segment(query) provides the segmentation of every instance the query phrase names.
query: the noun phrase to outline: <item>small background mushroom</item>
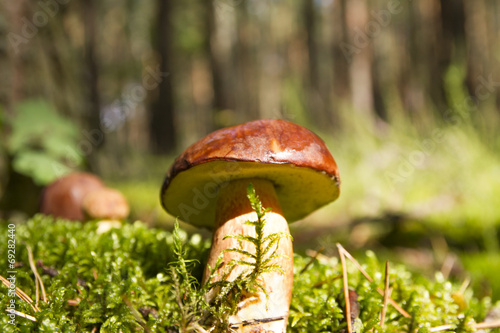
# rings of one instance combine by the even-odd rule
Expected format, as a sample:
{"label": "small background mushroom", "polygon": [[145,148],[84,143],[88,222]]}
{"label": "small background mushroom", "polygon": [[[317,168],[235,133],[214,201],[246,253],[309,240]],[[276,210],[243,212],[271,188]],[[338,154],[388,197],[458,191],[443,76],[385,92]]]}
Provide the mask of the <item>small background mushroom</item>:
{"label": "small background mushroom", "polygon": [[119,191],[106,187],[100,178],[90,173],[77,172],[70,174],[59,179],[45,188],[42,195],[40,208],[40,212],[49,215],[59,218],[82,221],[92,219],[106,220],[108,225],[99,231],[103,231],[107,228],[120,225],[119,220],[125,219],[129,214],[129,206],[127,200]]}

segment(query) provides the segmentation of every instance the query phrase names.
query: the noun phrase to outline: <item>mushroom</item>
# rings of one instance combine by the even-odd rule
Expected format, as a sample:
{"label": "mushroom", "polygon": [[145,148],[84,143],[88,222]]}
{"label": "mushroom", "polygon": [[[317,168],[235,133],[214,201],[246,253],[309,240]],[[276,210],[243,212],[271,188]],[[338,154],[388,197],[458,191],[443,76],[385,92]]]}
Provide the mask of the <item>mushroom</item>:
{"label": "mushroom", "polygon": [[[255,236],[254,227],[243,223],[248,220],[255,221],[258,217],[252,210],[246,195],[247,186],[251,183],[265,208],[272,208],[265,216],[264,236],[278,232],[289,233],[288,223],[301,219],[320,207],[338,198],[340,181],[336,163],[323,141],[311,131],[288,121],[274,119],[253,121],[213,132],[187,148],[174,162],[164,182],[161,192],[161,202],[166,211],[195,226],[214,229],[213,240],[202,283],[207,282],[210,271],[209,267],[213,268],[222,252],[224,263],[242,259],[242,254],[223,250],[240,247],[237,239],[223,237],[238,234]],[[264,331],[285,332],[292,292],[293,276],[293,252],[291,238],[282,238],[278,245],[276,262],[286,273],[264,273],[260,279],[269,296],[267,300],[264,293],[243,295],[236,314],[229,319],[233,326],[240,324],[240,332],[255,332]],[[228,281],[234,279],[245,269],[238,265],[228,277]],[[255,252],[253,245],[242,241],[243,251]],[[224,271],[223,265],[216,273]]]}
{"label": "mushroom", "polygon": [[84,198],[82,205],[83,210],[88,217],[95,219],[105,219],[120,220],[126,218],[129,213],[129,207],[127,202],[123,195],[118,191],[114,189],[104,187],[90,192]]}
{"label": "mushroom", "polygon": [[117,220],[123,219],[127,217],[129,213],[129,207],[127,202],[121,193],[113,189],[107,188],[101,180],[96,176],[89,173],[80,172],[76,172],[60,178],[45,188],[42,195],[40,211],[45,214],[60,218],[71,220],[100,219],[110,219],[111,225],[117,226]]}

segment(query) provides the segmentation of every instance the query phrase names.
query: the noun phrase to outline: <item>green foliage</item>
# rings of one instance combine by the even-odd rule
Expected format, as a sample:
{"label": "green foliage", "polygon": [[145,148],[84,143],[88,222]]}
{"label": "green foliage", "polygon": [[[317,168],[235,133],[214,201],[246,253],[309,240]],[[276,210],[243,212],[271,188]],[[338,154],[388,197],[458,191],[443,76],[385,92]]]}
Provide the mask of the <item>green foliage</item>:
{"label": "green foliage", "polygon": [[[272,233],[264,238],[264,227],[266,223],[264,216],[271,209],[264,209],[251,183],[247,190],[247,195],[253,209],[257,215],[257,221],[246,221],[245,224],[255,227],[256,237],[241,235],[226,235],[223,239],[232,238],[237,239],[241,248],[233,248],[224,250],[224,252],[232,252],[239,253],[248,259],[241,260],[234,260],[227,265],[225,276],[226,278],[235,266],[247,266],[250,268],[243,271],[235,281],[228,281],[224,278],[219,281],[221,287],[231,290],[235,288],[241,291],[245,290],[251,293],[255,293],[261,291],[268,297],[269,295],[258,279],[263,273],[277,272],[283,275],[285,273],[279,265],[271,263],[277,256],[277,252],[279,241],[283,238],[292,237],[285,233]],[[242,242],[248,242],[254,245],[255,253],[243,250]]]}
{"label": "green foliage", "polygon": [[[36,323],[17,316],[15,327],[8,323],[9,318],[4,310],[10,299],[4,286],[0,285],[0,332],[31,332],[35,331],[90,332],[95,329],[105,332],[129,332],[138,331],[161,332],[194,332],[201,326],[218,328],[223,332],[223,322],[214,323],[216,315],[223,319],[232,303],[206,302],[206,294],[216,286],[231,289],[233,293],[249,285],[255,263],[241,280],[246,282],[232,284],[212,282],[200,287],[200,282],[203,263],[209,248],[209,241],[203,241],[199,235],[188,236],[177,225],[172,233],[147,227],[139,221],[98,235],[96,221],[84,224],[62,221],[38,215],[25,223],[16,226],[16,269],[16,285],[34,299],[36,293],[33,275],[29,266],[25,243],[32,247],[35,260],[41,260],[39,270],[49,299],[38,303],[41,312],[36,312],[24,301],[16,298],[16,310],[35,317]],[[412,273],[403,265],[391,264],[390,277],[391,297],[411,314],[413,318],[405,318],[389,305],[384,329],[378,324],[383,301],[376,288],[383,288],[384,266],[371,251],[357,258],[365,269],[375,279],[373,283],[368,282],[354,266],[348,264],[349,287],[357,292],[360,311],[355,323],[362,333],[374,328],[378,332],[428,332],[431,327],[450,324],[455,332],[470,332],[473,323],[482,321],[493,305],[490,298],[476,299],[470,289],[460,294],[460,286],[453,284],[438,273],[431,279]],[[295,255],[294,289],[288,327],[288,332],[338,332],[345,328],[341,270],[338,258],[321,256],[302,272],[311,258]],[[0,224],[0,267],[8,267],[7,256],[8,233],[7,222]],[[273,255],[273,248],[266,251],[271,239],[263,246],[261,264]],[[47,275],[47,268],[58,270],[56,275]],[[213,279],[217,266],[211,269]],[[77,306],[69,304],[68,300],[76,302]],[[255,206],[257,211],[263,213],[263,209]],[[261,225],[264,220],[261,216],[258,221]]]}
{"label": "green foliage", "polygon": [[32,178],[38,184],[43,185],[70,171],[70,167],[75,168],[83,163],[82,155],[77,153],[77,144],[78,134],[76,126],[71,122],[58,114],[54,108],[44,100],[27,100],[16,105],[14,116],[7,120],[11,128],[11,134],[6,145],[7,152],[13,157],[13,168],[18,172]]}
{"label": "green foliage", "polygon": [[187,259],[187,250],[184,245],[182,240],[181,233],[178,223],[176,222],[174,228],[173,236],[174,252],[177,260],[171,263],[170,270],[172,280],[175,290],[175,300],[178,307],[178,311],[174,316],[178,318],[178,322],[174,325],[182,332],[190,332],[196,330],[196,326],[201,319],[204,313],[209,307],[204,298],[204,290],[200,291],[198,280],[191,274],[191,267],[199,261]]}
{"label": "green foliage", "polygon": [[483,253],[477,252],[476,253],[468,251],[461,254],[461,260],[465,268],[472,279],[472,283],[474,288],[483,294],[490,295],[496,299],[500,299],[500,285],[498,277],[498,272],[500,272],[500,252]]}

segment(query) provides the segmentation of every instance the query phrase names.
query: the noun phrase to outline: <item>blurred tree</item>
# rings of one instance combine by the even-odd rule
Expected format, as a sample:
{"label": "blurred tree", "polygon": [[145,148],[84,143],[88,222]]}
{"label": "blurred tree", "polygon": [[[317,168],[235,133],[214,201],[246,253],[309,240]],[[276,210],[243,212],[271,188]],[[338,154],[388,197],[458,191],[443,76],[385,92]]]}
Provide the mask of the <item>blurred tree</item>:
{"label": "blurred tree", "polygon": [[482,0],[472,1],[463,1],[464,26],[467,68],[467,88],[472,96],[476,96],[476,89],[481,83],[479,77],[489,70],[495,73],[498,66],[498,60],[495,60],[493,50],[498,46],[498,38],[495,37],[499,31],[498,24],[492,24],[491,20],[484,19],[495,14],[490,12],[492,5]]}
{"label": "blurred tree", "polygon": [[23,23],[22,19],[28,11],[28,7],[25,0],[20,0],[13,2],[2,2],[2,6],[4,14],[2,18],[4,19],[5,25],[2,25],[2,34],[7,37],[1,48],[7,52],[0,52],[0,56],[2,60],[2,77],[7,78],[10,84],[6,85],[2,85],[1,92],[1,100],[5,107],[4,111],[8,113],[12,113],[12,106],[22,98],[23,92],[24,71],[23,60],[22,56],[24,51],[23,45],[26,40],[20,33]]}
{"label": "blurred tree", "polygon": [[[85,108],[85,114],[87,122],[87,127],[92,131],[102,131],[100,117],[101,106],[99,90],[99,63],[96,50],[96,35],[97,31],[96,20],[98,13],[97,3],[93,0],[82,0],[85,34],[84,55],[85,53],[85,72],[84,72],[87,91],[86,90],[87,102]],[[104,134],[98,144],[93,144],[92,149],[86,153],[91,169],[97,171],[98,166],[96,158],[96,154],[104,139]]]}
{"label": "blurred tree", "polygon": [[305,31],[307,38],[308,62],[308,73],[309,78],[308,83],[310,87],[313,91],[319,90],[318,56],[317,51],[317,40],[316,36],[318,35],[317,23],[319,19],[318,15],[316,15],[316,10],[314,0],[305,0],[303,10]]}
{"label": "blurred tree", "polygon": [[[440,47],[439,66],[434,66],[438,71],[432,73],[431,77],[443,77],[451,64],[455,62],[462,62],[466,59],[465,48],[466,44],[465,35],[465,17],[463,0],[440,0],[440,11],[441,15],[440,19],[441,23],[442,38],[440,42]],[[431,79],[428,83],[430,96],[433,98],[437,105],[441,105],[446,104],[440,101],[445,100],[445,94],[443,84]],[[448,107],[453,107],[453,105],[448,105]]]}
{"label": "blurred tree", "polygon": [[318,46],[319,29],[321,26],[321,17],[317,12],[314,0],[304,0],[302,9],[305,35],[307,42],[307,73],[304,79],[305,84],[304,87],[307,91],[307,107],[309,111],[309,115],[314,123],[318,124],[318,126],[325,129],[331,125],[326,114],[326,100],[327,96],[324,95],[322,89],[322,82],[325,76],[319,74],[319,62],[320,58],[318,52],[319,44]]}
{"label": "blurred tree", "polygon": [[204,21],[204,30],[203,45],[205,57],[208,58],[210,67],[212,94],[212,103],[211,101],[212,114],[210,127],[213,130],[221,126],[220,115],[225,110],[233,109],[233,105],[230,94],[228,91],[228,78],[224,71],[224,61],[227,56],[224,52],[220,39],[217,33],[216,10],[216,4],[212,1],[201,0],[203,5]]}
{"label": "blurred tree", "polygon": [[351,0],[346,2],[346,20],[351,51],[350,56],[351,57],[349,69],[351,97],[352,104],[356,112],[368,119],[373,117],[373,102],[372,55],[372,45],[373,33],[370,33],[369,26],[370,20],[368,4],[363,0]]}
{"label": "blurred tree", "polygon": [[235,41],[233,58],[234,62],[234,74],[237,76],[232,79],[234,84],[235,102],[235,111],[237,115],[237,122],[240,122],[259,118],[259,97],[258,93],[259,89],[258,74],[258,60],[259,54],[257,46],[260,42],[261,37],[256,26],[259,20],[249,12],[249,7],[254,5],[247,1],[238,1],[233,4],[230,2],[224,6],[234,6],[225,10],[229,12],[235,12],[237,37]]}
{"label": "blurred tree", "polygon": [[[496,54],[499,48],[500,6],[497,1],[475,0],[424,0],[418,1],[352,0],[252,1],[248,0],[176,1],[95,0],[70,2],[21,0],[2,3],[3,9],[0,13],[0,33],[8,37],[0,42],[0,74],[8,84],[0,85],[0,100],[7,115],[15,103],[33,97],[44,97],[55,105],[59,113],[70,117],[79,130],[81,141],[89,140],[84,133],[102,132],[100,139],[107,137],[105,149],[97,150],[103,140],[95,140],[88,156],[91,168],[110,168],[126,160],[128,152],[167,154],[216,128],[260,117],[285,118],[327,131],[334,125],[339,130],[350,121],[361,117],[370,123],[386,125],[408,117],[417,128],[424,123],[430,128],[471,94],[473,103],[489,104],[481,113],[470,114],[474,125],[493,133],[500,123],[499,64]],[[460,68],[460,77],[451,90],[447,76],[454,67]],[[104,116],[112,126],[102,128]],[[158,85],[152,85],[151,75],[158,79]],[[450,99],[450,90],[460,93]]]}
{"label": "blurred tree", "polygon": [[[346,19],[346,0],[338,0],[333,3],[331,10],[332,15],[330,21],[332,32],[332,39],[331,43],[332,47],[332,56],[333,60],[332,71],[332,102],[334,110],[336,110],[335,115],[337,114],[341,103],[351,99],[349,76],[349,59],[343,51],[341,47],[348,44],[348,29]],[[334,123],[339,126],[338,115]]]}
{"label": "blurred tree", "polygon": [[156,20],[154,24],[153,41],[154,48],[157,53],[160,73],[165,73],[154,92],[154,99],[151,104],[150,109],[150,141],[152,152],[160,154],[167,154],[171,153],[176,149],[177,135],[174,110],[175,110],[174,95],[170,74],[171,70],[172,42],[172,29],[171,20],[173,8],[171,0],[157,0]]}

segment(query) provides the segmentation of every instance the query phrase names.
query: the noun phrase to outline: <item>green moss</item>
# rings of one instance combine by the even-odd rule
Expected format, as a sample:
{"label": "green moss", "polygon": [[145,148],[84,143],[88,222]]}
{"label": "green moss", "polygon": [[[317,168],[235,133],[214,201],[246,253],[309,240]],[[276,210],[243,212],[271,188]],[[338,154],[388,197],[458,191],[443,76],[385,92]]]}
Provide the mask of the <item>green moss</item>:
{"label": "green moss", "polygon": [[[32,315],[37,319],[36,323],[17,317],[18,327],[26,327],[27,331],[38,329],[52,331],[49,326],[57,327],[63,331],[72,332],[76,331],[89,332],[95,327],[104,332],[130,331],[140,327],[131,309],[158,312],[158,318],[145,318],[152,330],[174,324],[172,286],[168,283],[171,279],[167,271],[168,263],[174,260],[172,233],[151,229],[139,222],[106,232],[100,235],[96,234],[97,226],[95,222],[84,224],[53,220],[44,216],[38,215],[27,223],[16,227],[17,240],[16,249],[16,261],[24,265],[15,269],[17,286],[34,299],[36,292],[24,242],[32,247],[35,260],[41,260],[44,266],[57,270],[57,276],[41,275],[49,298],[48,303],[40,302],[39,306],[42,311],[35,314],[27,303],[16,298],[16,310]],[[207,241],[203,241],[197,235],[187,239],[186,256],[190,258],[203,258],[208,247]],[[13,327],[7,323],[8,318],[3,311],[0,315],[0,331],[5,332],[13,331]],[[6,296],[7,289],[2,286],[0,308],[4,309],[10,298]],[[0,266],[7,267],[6,246],[1,249]],[[7,226],[2,223],[0,240],[0,244],[6,244]],[[194,274],[201,276],[202,268],[199,264],[192,267]],[[77,300],[78,306],[67,305],[69,300]],[[185,233],[181,232],[181,238],[186,239]],[[125,298],[130,302],[131,306],[126,305]]]}
{"label": "green moss", "polygon": [[[36,312],[24,301],[16,298],[16,310],[35,317],[37,322],[16,316],[16,326],[9,324],[9,316],[4,310],[10,300],[5,286],[0,286],[0,332],[58,331],[63,332],[91,332],[95,327],[102,332],[121,332],[143,331],[145,326],[150,332],[160,332],[177,327],[182,319],[178,304],[178,296],[188,298],[186,286],[191,286],[193,294],[200,290],[199,283],[210,240],[203,240],[197,235],[188,236],[181,230],[176,231],[177,237],[166,231],[148,228],[140,221],[98,235],[96,222],[84,224],[58,221],[39,215],[25,223],[16,226],[16,262],[23,265],[15,268],[17,286],[34,299],[36,292],[34,278],[28,263],[26,243],[32,247],[35,260],[41,260],[44,267],[57,270],[58,274],[54,276],[42,273],[42,267],[38,268],[48,295],[48,303],[39,301],[40,312]],[[490,298],[476,299],[469,290],[457,298],[459,287],[437,274],[433,280],[412,273],[402,265],[391,264],[390,281],[392,296],[413,318],[404,318],[391,305],[388,309],[384,332],[414,331],[425,332],[431,327],[447,324],[455,325],[455,332],[471,331],[471,323],[482,321],[492,305]],[[294,290],[289,321],[289,332],[335,332],[345,328],[340,261],[334,257],[320,257],[302,273],[310,258],[296,254]],[[357,258],[375,281],[369,282],[348,262],[349,286],[357,292],[360,310],[356,325],[362,333],[374,327],[380,333],[379,320],[383,300],[376,287],[383,288],[384,266],[371,251]],[[178,260],[175,250],[175,239],[181,242],[183,258],[189,262],[184,273],[192,276],[192,280],[176,286],[169,264]],[[8,278],[7,244],[8,230],[6,222],[0,225],[0,264],[4,277]],[[67,301],[76,301],[78,305],[71,305]]]}
{"label": "green moss", "polygon": [[489,253],[464,253],[460,255],[463,264],[465,268],[469,273],[475,289],[479,291],[482,294],[490,296],[495,299],[500,299],[500,285],[498,275],[500,271],[500,254],[497,252],[491,252]]}
{"label": "green moss", "polygon": [[[389,305],[384,328],[380,328],[379,319],[383,304],[383,297],[377,292],[376,287],[383,288],[383,266],[371,251],[363,259],[364,267],[375,280],[373,284],[367,280],[353,267],[348,264],[349,285],[358,295],[360,312],[357,324],[365,332],[373,328],[380,332],[413,332],[417,330],[423,332],[432,327],[448,324],[454,325],[456,333],[472,329],[472,323],[481,321],[491,305],[488,297],[482,300],[474,299],[470,293],[463,295],[467,306],[461,309],[453,297],[459,288],[437,274],[434,280],[430,280],[418,275],[412,274],[403,265],[393,265],[390,271],[390,286],[393,290],[390,296],[410,314],[412,318],[405,318],[393,307]],[[325,258],[317,262],[302,274],[295,274],[294,291],[290,314],[290,332],[337,332],[346,328],[342,291],[341,267],[337,258]],[[307,258],[296,256],[295,261],[296,271],[300,271],[307,262]]]}

